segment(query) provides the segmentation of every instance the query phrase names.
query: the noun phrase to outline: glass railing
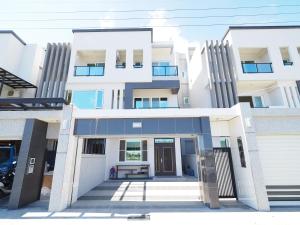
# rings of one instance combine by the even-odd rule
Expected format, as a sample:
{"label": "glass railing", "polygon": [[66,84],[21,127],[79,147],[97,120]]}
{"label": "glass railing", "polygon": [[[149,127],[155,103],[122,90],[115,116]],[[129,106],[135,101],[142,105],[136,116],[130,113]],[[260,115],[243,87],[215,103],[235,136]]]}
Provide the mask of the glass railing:
{"label": "glass railing", "polygon": [[242,63],[243,74],[244,73],[273,73],[272,64],[273,63]]}
{"label": "glass railing", "polygon": [[101,66],[75,66],[75,76],[104,76],[105,65]]}
{"label": "glass railing", "polygon": [[153,68],[153,76],[178,76],[178,67],[176,66],[155,66],[151,67]]}

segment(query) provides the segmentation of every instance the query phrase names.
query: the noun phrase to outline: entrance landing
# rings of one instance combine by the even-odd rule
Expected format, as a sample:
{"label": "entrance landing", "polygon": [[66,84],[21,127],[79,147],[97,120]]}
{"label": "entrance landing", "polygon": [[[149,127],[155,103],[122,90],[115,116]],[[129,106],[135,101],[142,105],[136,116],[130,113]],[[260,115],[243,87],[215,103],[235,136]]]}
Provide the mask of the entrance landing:
{"label": "entrance landing", "polygon": [[183,203],[194,204],[198,206],[202,204],[202,196],[201,198],[202,187],[196,179],[178,178],[169,178],[154,178],[154,180],[142,180],[110,181],[106,181],[79,198],[71,207],[73,208],[80,207],[96,207],[119,206],[129,206],[164,205],[177,204],[182,205]]}

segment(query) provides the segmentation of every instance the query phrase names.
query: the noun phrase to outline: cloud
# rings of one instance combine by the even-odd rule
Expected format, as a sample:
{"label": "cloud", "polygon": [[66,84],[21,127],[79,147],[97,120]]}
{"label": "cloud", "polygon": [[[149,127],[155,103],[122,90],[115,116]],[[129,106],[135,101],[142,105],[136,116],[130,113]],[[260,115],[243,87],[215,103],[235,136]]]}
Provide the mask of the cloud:
{"label": "cloud", "polygon": [[100,21],[100,27],[103,28],[112,28],[116,26],[116,24],[114,20],[110,20],[112,17],[108,15],[107,15],[101,20]]}
{"label": "cloud", "polygon": [[149,15],[151,18],[147,26],[153,27],[153,37],[154,41],[162,41],[160,42],[166,41],[170,41],[174,43],[174,47],[176,51],[181,52],[185,52],[187,48],[188,44],[188,42],[181,34],[181,29],[178,27],[176,27],[176,24],[170,22],[166,19],[165,18],[167,15],[166,11],[162,10],[155,10],[157,11],[150,12]]}

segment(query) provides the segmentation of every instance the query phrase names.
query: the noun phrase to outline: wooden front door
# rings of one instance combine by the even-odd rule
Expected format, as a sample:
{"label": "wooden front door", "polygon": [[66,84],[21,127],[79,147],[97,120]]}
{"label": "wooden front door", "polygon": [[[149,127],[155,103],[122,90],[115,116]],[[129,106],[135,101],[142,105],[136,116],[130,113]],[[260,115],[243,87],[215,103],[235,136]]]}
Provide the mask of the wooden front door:
{"label": "wooden front door", "polygon": [[[175,146],[174,139],[169,139],[168,138],[169,142],[163,143],[155,143],[155,175],[157,176],[172,175],[176,175],[176,163],[175,150]],[[173,140],[173,143],[170,143],[170,140]]]}

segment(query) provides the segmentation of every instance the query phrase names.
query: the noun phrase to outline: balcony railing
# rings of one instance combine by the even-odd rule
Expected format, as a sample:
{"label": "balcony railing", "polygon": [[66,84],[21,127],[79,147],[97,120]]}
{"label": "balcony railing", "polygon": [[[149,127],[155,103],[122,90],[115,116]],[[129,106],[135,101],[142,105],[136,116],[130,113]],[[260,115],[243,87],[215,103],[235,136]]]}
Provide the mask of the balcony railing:
{"label": "balcony railing", "polygon": [[178,66],[154,66],[152,67],[153,71],[153,76],[178,76]]}
{"label": "balcony railing", "polygon": [[243,74],[244,73],[273,73],[272,64],[273,63],[242,63]]}
{"label": "balcony railing", "polygon": [[101,66],[75,66],[75,76],[104,76],[104,74],[105,66],[103,65]]}

